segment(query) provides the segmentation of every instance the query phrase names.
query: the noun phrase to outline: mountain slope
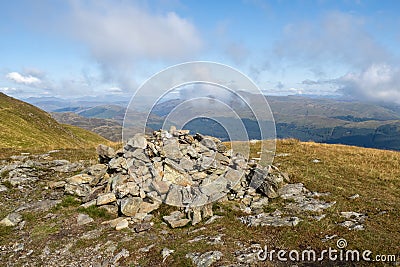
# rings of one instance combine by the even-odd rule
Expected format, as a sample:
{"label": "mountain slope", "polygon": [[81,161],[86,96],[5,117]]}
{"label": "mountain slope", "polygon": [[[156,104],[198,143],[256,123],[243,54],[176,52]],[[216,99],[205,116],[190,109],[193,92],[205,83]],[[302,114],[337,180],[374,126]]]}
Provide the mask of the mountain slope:
{"label": "mountain slope", "polygon": [[121,142],[122,125],[118,121],[110,119],[88,118],[84,117],[72,112],[64,112],[62,113],[54,112],[50,115],[60,123],[68,124],[72,125],[94,132],[107,139],[116,142]]}
{"label": "mountain slope", "polygon": [[89,132],[80,128],[62,125],[57,122],[47,113],[40,109],[29,104],[0,93],[0,148],[70,148],[94,146],[100,143],[107,143],[108,141],[94,133]]}

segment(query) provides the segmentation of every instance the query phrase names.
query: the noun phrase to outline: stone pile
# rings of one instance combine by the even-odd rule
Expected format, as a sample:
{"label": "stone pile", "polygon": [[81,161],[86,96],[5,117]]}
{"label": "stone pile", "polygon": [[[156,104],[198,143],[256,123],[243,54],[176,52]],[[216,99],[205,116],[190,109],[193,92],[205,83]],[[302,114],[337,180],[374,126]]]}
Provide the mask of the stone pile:
{"label": "stone pile", "polygon": [[192,136],[189,131],[172,129],[168,131],[155,131],[152,136],[137,134],[127,142],[123,150],[117,151],[101,144],[97,149],[100,163],[90,167],[83,173],[71,177],[64,182],[52,186],[57,187],[64,187],[66,193],[82,197],[84,207],[95,205],[103,207],[109,211],[127,217],[133,221],[138,222],[151,219],[150,213],[158,208],[162,202],[181,208],[175,212],[163,219],[173,227],[180,227],[189,223],[196,224],[204,218],[212,216],[212,202],[226,199],[239,201],[242,210],[251,213],[259,213],[268,202],[268,198],[276,198],[281,185],[288,181],[288,177],[273,166],[262,167],[254,161],[249,162],[240,154],[231,152],[221,141],[216,138],[199,134]]}

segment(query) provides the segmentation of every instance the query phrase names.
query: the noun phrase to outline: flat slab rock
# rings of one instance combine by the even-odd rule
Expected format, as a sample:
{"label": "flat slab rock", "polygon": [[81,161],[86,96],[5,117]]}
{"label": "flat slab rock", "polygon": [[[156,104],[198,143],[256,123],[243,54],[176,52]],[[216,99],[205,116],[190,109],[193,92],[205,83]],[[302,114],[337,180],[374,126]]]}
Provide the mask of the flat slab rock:
{"label": "flat slab rock", "polygon": [[260,213],[262,214],[255,215],[251,215],[247,216],[239,217],[240,222],[248,226],[274,226],[278,227],[285,226],[296,226],[301,220],[301,219],[297,217],[293,217],[285,216],[287,217],[282,217],[279,215],[275,215],[275,216],[268,213]]}

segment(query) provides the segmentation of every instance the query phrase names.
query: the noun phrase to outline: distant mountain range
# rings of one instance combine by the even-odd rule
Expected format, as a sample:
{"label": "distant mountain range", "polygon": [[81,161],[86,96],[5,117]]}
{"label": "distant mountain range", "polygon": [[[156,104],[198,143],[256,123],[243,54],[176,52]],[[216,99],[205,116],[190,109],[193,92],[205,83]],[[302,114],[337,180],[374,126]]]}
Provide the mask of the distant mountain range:
{"label": "distant mountain range", "polygon": [[[325,98],[297,96],[266,96],[274,116],[278,138],[296,138],[303,141],[309,141],[344,144],[385,149],[400,150],[400,105],[380,103],[368,103],[332,98]],[[43,99],[28,99],[32,103],[53,112],[53,116],[60,122],[73,124],[94,131],[111,140],[120,140],[118,133],[124,117],[126,107],[128,103],[126,99],[81,99],[69,101],[52,98]],[[185,127],[194,131],[210,134],[222,139],[228,139],[227,132],[214,121],[201,118],[191,122]],[[161,127],[164,118],[169,112],[184,100],[172,99],[154,106],[152,119],[148,126],[154,129]],[[256,124],[252,117],[243,113],[242,119],[249,133],[250,138],[257,139],[259,135]],[[247,96],[255,103],[255,109],[263,108],[262,103],[258,104],[260,96],[248,94]],[[233,119],[230,114],[220,113],[220,120],[231,124]],[[73,112],[66,115],[58,115],[57,113],[66,111]],[[143,115],[138,112],[136,119],[140,120]],[[72,116],[72,113],[79,115],[79,117]],[[92,118],[102,119],[96,121]]]}

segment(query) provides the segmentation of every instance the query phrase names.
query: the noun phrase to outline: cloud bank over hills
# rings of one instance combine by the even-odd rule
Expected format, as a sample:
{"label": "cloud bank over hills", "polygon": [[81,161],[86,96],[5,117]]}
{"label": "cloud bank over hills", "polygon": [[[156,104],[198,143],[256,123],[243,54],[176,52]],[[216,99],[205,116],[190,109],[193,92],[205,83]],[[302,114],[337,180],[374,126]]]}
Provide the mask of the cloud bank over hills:
{"label": "cloud bank over hills", "polygon": [[229,3],[216,3],[210,2],[192,3],[176,1],[167,4],[162,1],[137,2],[125,1],[71,1],[57,2],[51,1],[35,2],[20,0],[13,3],[1,3],[5,20],[9,26],[0,24],[0,33],[7,34],[8,39],[1,44],[1,55],[4,59],[0,68],[0,91],[19,97],[47,95],[56,96],[76,96],[110,94],[121,94],[132,95],[139,85],[151,75],[170,65],[193,60],[207,60],[220,62],[231,65],[249,75],[264,91],[276,94],[341,94],[355,99],[393,102],[400,103],[399,67],[400,59],[398,28],[400,23],[395,11],[400,3],[359,3],[346,1],[333,3],[294,1],[290,3],[253,1]]}

